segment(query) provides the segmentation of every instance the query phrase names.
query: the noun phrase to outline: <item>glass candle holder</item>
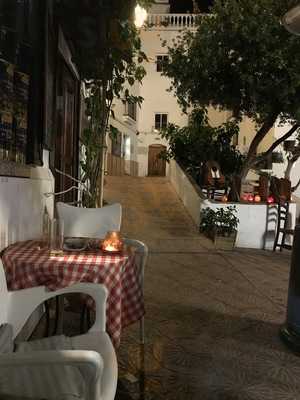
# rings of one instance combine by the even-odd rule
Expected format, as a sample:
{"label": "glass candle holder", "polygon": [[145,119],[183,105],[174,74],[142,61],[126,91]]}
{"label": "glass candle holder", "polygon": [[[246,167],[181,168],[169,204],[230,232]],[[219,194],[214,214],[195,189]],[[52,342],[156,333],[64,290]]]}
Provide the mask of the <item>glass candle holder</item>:
{"label": "glass candle holder", "polygon": [[101,244],[101,248],[103,251],[110,252],[118,252],[122,250],[123,248],[123,241],[122,239],[119,231],[108,231],[104,239]]}

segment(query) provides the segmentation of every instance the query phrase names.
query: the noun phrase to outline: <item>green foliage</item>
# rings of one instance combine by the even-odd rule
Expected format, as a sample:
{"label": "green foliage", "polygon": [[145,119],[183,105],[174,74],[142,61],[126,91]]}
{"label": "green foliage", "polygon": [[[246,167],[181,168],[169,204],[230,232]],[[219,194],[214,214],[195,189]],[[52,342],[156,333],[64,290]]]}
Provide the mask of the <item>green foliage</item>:
{"label": "green foliage", "polygon": [[169,61],[164,68],[164,74],[171,78],[172,86],[183,109],[187,110],[189,106],[200,107],[212,106],[220,110],[229,110],[239,122],[244,116],[252,119],[257,125],[257,131],[250,145],[241,174],[242,178],[246,177],[248,170],[255,164],[258,147],[278,117],[281,123],[289,122],[293,125],[300,120],[300,51],[299,38],[290,34],[280,23],[282,16],[293,6],[298,4],[298,0],[215,0],[211,15],[201,16],[196,33],[188,32],[174,41],[169,50]]}
{"label": "green foliage", "polygon": [[237,211],[236,206],[229,206],[222,208],[218,208],[214,210],[208,207],[202,210],[200,216],[200,232],[204,233],[209,236],[213,235],[215,233],[219,234],[223,236],[228,236],[236,231],[239,223],[239,219],[236,216]]}
{"label": "green foliage", "polygon": [[142,63],[147,60],[146,54],[141,49],[141,41],[133,19],[134,9],[137,3],[148,6],[152,3],[148,0],[140,1],[106,1],[99,3],[95,11],[98,16],[101,35],[99,49],[91,60],[86,54],[77,53],[77,61],[84,73],[86,89],[88,94],[86,101],[86,114],[88,121],[88,128],[84,131],[81,139],[84,156],[81,162],[82,174],[82,182],[88,183],[91,196],[84,198],[84,205],[90,207],[102,206],[104,163],[106,147],[106,139],[108,131],[111,136],[116,135],[116,129],[111,126],[108,128],[109,117],[114,117],[112,106],[114,99],[119,99],[125,103],[129,102],[141,105],[143,98],[131,94],[130,89],[137,82],[141,83],[146,73]]}
{"label": "green foliage", "polygon": [[201,167],[206,161],[213,160],[218,162],[224,175],[228,176],[239,172],[241,168],[243,160],[243,156],[239,153],[231,143],[233,136],[239,134],[239,128],[235,121],[230,121],[218,127],[213,127],[209,125],[206,111],[203,109],[196,109],[191,114],[188,126],[181,128],[173,124],[169,124],[167,128],[161,132],[161,136],[168,140],[169,145],[168,150],[161,156],[168,160],[174,158],[178,161],[197,179]]}
{"label": "green foliage", "polygon": [[206,106],[211,105],[232,111],[236,117],[247,116],[259,123],[263,122],[266,117],[276,111],[280,114],[282,119],[300,120],[300,52],[299,39],[287,32],[280,23],[280,19],[291,6],[297,4],[297,0],[257,0],[253,1],[245,0],[216,0],[211,15],[203,16],[200,21],[196,34],[188,33],[171,48],[169,50],[171,56],[169,65],[165,69],[165,74],[173,80],[173,87],[183,107],[192,104]]}

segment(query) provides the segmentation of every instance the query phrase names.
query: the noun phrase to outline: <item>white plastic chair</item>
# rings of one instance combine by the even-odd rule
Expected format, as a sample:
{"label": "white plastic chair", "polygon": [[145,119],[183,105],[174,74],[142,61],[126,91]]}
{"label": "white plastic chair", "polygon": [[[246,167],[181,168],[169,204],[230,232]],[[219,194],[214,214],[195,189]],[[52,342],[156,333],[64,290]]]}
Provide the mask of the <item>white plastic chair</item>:
{"label": "white plastic chair", "polygon": [[[8,324],[0,328],[0,398],[5,398],[6,395],[19,396],[23,399],[27,398],[57,400],[75,399],[88,400],[113,400],[115,396],[117,383],[117,361],[115,351],[109,337],[105,331],[107,290],[103,285],[82,283],[52,292],[47,291],[45,287],[37,287],[14,291],[7,291],[5,275],[2,264],[0,259],[0,323]],[[86,293],[94,298],[96,306],[96,321],[87,334],[69,338],[62,335],[18,344],[16,350],[12,351],[12,342],[36,307],[52,297],[69,293]]]}
{"label": "white plastic chair", "polygon": [[58,201],[56,205],[58,217],[64,221],[64,235],[67,237],[79,237],[100,238],[104,238],[108,231],[119,231],[121,226],[122,209],[120,204],[117,203],[112,205],[105,206],[101,208],[85,208],[72,206]]}
{"label": "white plastic chair", "polygon": [[[117,203],[99,208],[85,208],[72,206],[62,202],[57,202],[56,207],[58,218],[64,221],[64,237],[75,237],[103,239],[108,231],[119,231],[121,226],[122,210],[121,204]],[[60,326],[62,325],[63,313],[63,299],[58,304],[58,299],[56,299],[56,319],[54,332],[60,331]],[[87,309],[85,305],[83,307],[81,321],[81,333],[83,330],[84,320]],[[49,327],[49,304],[47,304],[47,324]],[[88,313],[88,319],[90,319],[90,314]]]}
{"label": "white plastic chair", "polygon": [[[127,246],[131,246],[135,248],[136,249],[137,257],[137,265],[139,274],[139,278],[143,296],[144,296],[144,272],[148,257],[148,249],[147,245],[142,242],[138,240],[134,239],[124,238],[124,242]],[[145,344],[145,335],[144,320],[144,316],[143,316],[140,321],[140,340],[141,344]]]}
{"label": "white plastic chair", "polygon": [[[72,206],[59,202],[57,204],[57,211],[59,218],[64,219],[64,226],[65,236],[82,237],[91,237],[97,239],[102,239],[109,230],[120,230],[122,212],[121,205],[117,203],[112,205],[99,208],[82,208]],[[144,295],[144,269],[147,261],[148,253],[148,249],[146,245],[140,241],[126,238],[125,240],[125,244],[135,247],[139,255],[138,260],[139,275],[141,287]],[[145,341],[144,326],[144,316],[140,321],[140,340],[143,345]],[[87,313],[88,325],[90,320],[90,314],[88,309],[84,306],[82,314],[81,331],[83,331],[85,313]]]}

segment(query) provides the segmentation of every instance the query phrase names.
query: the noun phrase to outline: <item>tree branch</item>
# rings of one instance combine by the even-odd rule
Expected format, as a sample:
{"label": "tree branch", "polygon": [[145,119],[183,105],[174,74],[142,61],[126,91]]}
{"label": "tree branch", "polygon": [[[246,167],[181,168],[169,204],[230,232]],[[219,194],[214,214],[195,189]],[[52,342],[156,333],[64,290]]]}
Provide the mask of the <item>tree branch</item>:
{"label": "tree branch", "polygon": [[273,152],[274,149],[280,144],[292,135],[300,126],[298,123],[294,125],[293,125],[291,129],[288,132],[278,139],[271,145],[267,151],[262,154],[262,157],[266,157]]}
{"label": "tree branch", "polygon": [[293,187],[291,189],[292,192],[296,191],[300,185],[300,179],[299,179],[297,184]]}
{"label": "tree branch", "polygon": [[258,146],[267,134],[274,124],[279,114],[278,112],[275,112],[267,118],[261,127],[256,134],[251,143],[249,149],[247,158],[251,158],[256,151]]}
{"label": "tree branch", "polygon": [[249,170],[253,164],[254,161],[256,156],[257,147],[268,133],[276,121],[277,118],[279,114],[278,112],[275,112],[269,116],[258,131],[252,141],[250,145],[246,159],[241,174],[242,179],[246,177]]}

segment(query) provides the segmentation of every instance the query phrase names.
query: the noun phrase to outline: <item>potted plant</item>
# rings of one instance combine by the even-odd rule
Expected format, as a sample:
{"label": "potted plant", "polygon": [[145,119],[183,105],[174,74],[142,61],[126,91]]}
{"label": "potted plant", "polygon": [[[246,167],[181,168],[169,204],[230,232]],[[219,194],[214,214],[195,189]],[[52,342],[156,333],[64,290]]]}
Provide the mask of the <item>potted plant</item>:
{"label": "potted plant", "polygon": [[200,231],[212,239],[215,245],[216,249],[223,250],[231,250],[234,248],[239,220],[236,215],[237,211],[235,206],[229,206],[222,208],[218,208],[214,210],[208,207],[202,210],[201,211],[200,227]]}

